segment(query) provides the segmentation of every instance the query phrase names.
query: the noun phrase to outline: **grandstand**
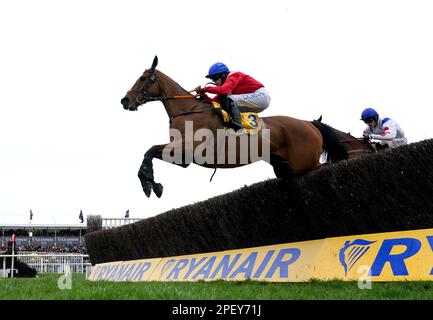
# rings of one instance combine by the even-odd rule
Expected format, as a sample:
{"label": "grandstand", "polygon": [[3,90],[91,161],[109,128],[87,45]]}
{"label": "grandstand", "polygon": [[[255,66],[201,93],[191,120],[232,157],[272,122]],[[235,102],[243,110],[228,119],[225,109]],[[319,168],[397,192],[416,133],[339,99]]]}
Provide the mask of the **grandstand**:
{"label": "grandstand", "polygon": [[4,224],[0,226],[0,247],[5,248],[10,237],[14,234],[16,235],[16,244],[19,251],[58,252],[62,252],[69,253],[73,252],[80,253],[85,253],[84,235],[86,234],[86,225],[78,224],[52,225],[46,224],[42,225],[28,224]]}
{"label": "grandstand", "polygon": [[[91,266],[84,239],[85,234],[93,231],[111,229],[138,221],[141,219],[133,218],[103,218],[100,216],[88,216],[87,224],[4,224],[0,225],[0,277],[6,277],[11,276],[18,271],[11,262],[13,258],[16,266],[19,262],[22,268],[23,263],[32,268],[38,273],[44,273],[48,272],[63,273],[67,264],[72,272],[79,272],[89,274]],[[11,256],[10,238],[15,234],[15,247],[14,252]]]}
{"label": "grandstand", "polygon": [[[16,265],[18,260],[32,268],[38,273],[54,272],[61,273],[65,272],[65,267],[67,264],[72,272],[79,272],[89,274],[91,269],[84,239],[84,235],[88,232],[110,229],[118,227],[138,221],[141,219],[133,218],[103,218],[100,216],[87,216],[87,224],[4,224],[0,225],[0,277],[4,277],[13,276],[13,270],[17,271],[11,263],[11,259],[19,259],[15,261]],[[16,245],[13,255],[8,254],[8,243],[13,233],[15,236]]]}
{"label": "grandstand", "polygon": [[[86,249],[85,245],[84,236],[87,232],[87,224],[4,224],[0,226],[0,251],[5,249],[12,234],[16,234],[16,244],[19,252],[43,252],[66,253],[86,253]],[[137,218],[103,218],[99,216],[88,216],[91,217],[96,217],[100,220],[98,229],[110,229],[135,222],[141,220]]]}

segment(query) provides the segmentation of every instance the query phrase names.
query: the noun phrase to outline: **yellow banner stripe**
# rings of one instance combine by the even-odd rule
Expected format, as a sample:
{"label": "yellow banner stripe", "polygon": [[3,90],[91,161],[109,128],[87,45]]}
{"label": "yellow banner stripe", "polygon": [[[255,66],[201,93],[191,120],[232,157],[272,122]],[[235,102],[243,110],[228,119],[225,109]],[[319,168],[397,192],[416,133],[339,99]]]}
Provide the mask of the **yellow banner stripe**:
{"label": "yellow banner stripe", "polygon": [[240,281],[247,279],[274,282],[301,282],[313,279],[326,280],[338,279],[343,280],[397,281],[408,280],[433,280],[433,229],[418,230],[339,237],[316,240],[218,252],[152,259],[111,262],[95,265],[88,280],[95,281],[196,281],[200,280],[209,281],[217,280]]}

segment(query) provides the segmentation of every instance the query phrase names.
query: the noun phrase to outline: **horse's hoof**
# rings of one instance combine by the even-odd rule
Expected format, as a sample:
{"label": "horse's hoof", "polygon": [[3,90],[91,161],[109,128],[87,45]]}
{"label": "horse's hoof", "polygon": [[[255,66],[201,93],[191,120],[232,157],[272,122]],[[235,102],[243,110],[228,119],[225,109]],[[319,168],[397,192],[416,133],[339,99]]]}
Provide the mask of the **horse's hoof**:
{"label": "horse's hoof", "polygon": [[153,183],[152,188],[153,186],[153,190],[155,194],[158,198],[160,198],[163,192],[163,188],[162,184],[158,183]]}
{"label": "horse's hoof", "polygon": [[147,197],[149,198],[151,194],[152,188],[151,184],[152,183],[148,182],[144,184],[143,185],[143,190]]}

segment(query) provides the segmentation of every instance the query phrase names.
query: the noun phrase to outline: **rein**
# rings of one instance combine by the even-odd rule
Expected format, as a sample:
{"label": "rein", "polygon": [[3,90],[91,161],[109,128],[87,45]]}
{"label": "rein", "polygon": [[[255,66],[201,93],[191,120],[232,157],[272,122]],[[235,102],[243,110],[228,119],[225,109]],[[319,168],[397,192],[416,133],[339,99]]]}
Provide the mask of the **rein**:
{"label": "rein", "polygon": [[339,140],[340,143],[358,143],[362,142],[363,139],[355,138],[357,140]]}
{"label": "rein", "polygon": [[[158,81],[156,74],[156,70],[153,70],[152,74],[151,75],[147,80],[147,81],[141,91],[139,91],[137,96],[135,100],[141,105],[147,102],[162,101],[172,99],[189,99],[194,98],[194,99],[198,96],[196,95],[186,95],[164,96],[159,96],[155,97],[147,96],[147,91],[152,84]],[[192,90],[188,92],[191,92],[196,90]]]}
{"label": "rein", "polygon": [[138,99],[138,96],[137,98],[137,102],[141,103],[157,101],[160,101],[172,99],[187,99],[196,98],[196,96],[194,95],[181,95],[177,96],[165,96],[155,97],[143,96],[139,97],[143,100]]}
{"label": "rein", "polygon": [[[135,99],[139,106],[147,102],[161,101],[161,102],[172,99],[196,99],[197,95],[186,95],[164,96],[156,96],[158,97],[147,96],[147,92],[150,86],[156,82],[158,82],[156,71],[152,66],[152,73],[150,77],[146,81],[146,82],[141,91],[139,91]],[[170,124],[173,119],[179,116],[191,114],[196,113],[201,113],[212,109],[208,108],[209,109],[193,110],[200,105],[204,101],[201,101],[196,105],[189,111],[181,112],[170,117],[169,122]],[[188,92],[189,93],[195,91],[195,89]]]}

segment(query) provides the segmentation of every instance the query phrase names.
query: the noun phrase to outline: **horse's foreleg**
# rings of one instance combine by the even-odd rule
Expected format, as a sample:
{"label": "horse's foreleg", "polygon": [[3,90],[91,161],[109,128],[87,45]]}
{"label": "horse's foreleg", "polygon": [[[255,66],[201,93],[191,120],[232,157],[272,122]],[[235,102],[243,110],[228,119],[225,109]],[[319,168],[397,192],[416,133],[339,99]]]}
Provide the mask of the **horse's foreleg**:
{"label": "horse's foreleg", "polygon": [[144,156],[143,161],[138,172],[138,176],[140,180],[143,190],[147,197],[150,197],[152,189],[157,197],[161,197],[163,190],[163,186],[159,183],[155,183],[154,178],[153,164],[152,162],[153,158],[160,158],[161,160],[162,151],[166,145],[166,144],[162,145],[156,145],[152,147],[146,152]]}
{"label": "horse's foreleg", "polygon": [[154,182],[154,176],[153,165],[152,160],[155,158],[172,163],[180,166],[184,168],[188,167],[190,163],[186,163],[182,162],[178,163],[174,161],[170,161],[169,159],[164,159],[163,152],[166,147],[173,148],[174,143],[173,142],[169,144],[160,145],[156,145],[152,147],[145,153],[143,161],[138,172],[138,176],[142,185],[143,190],[147,197],[150,197],[152,189],[158,198],[161,197],[163,190],[162,184]]}
{"label": "horse's foreleg", "polygon": [[270,161],[271,159],[270,164],[271,164],[274,170],[274,172],[277,178],[281,179],[288,180],[292,179],[294,176],[294,174],[288,163],[288,161],[278,156],[272,155]]}

